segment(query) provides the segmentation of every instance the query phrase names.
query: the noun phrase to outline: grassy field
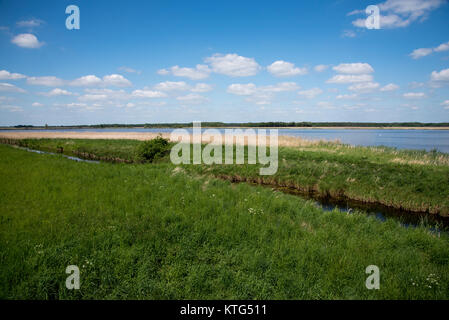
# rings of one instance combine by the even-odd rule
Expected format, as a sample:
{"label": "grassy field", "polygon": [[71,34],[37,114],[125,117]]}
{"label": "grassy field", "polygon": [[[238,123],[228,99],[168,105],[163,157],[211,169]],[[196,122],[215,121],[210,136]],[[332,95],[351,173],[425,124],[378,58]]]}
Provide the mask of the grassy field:
{"label": "grassy field", "polygon": [[[424,227],[405,228],[393,220],[382,222],[359,213],[324,212],[311,202],[262,187],[231,183],[166,163],[146,164],[79,163],[54,155],[40,155],[0,144],[0,172],[2,179],[0,190],[0,298],[17,299],[230,299],[449,299],[449,238],[442,234],[440,239]],[[65,288],[65,268],[72,264],[81,267],[81,290],[70,291]],[[365,267],[375,264],[381,269],[381,290],[367,290],[365,286]],[[86,153],[103,149],[92,142],[63,141],[69,144],[85,143]],[[111,141],[109,147],[126,150],[129,143]]]}
{"label": "grassy field", "polygon": [[[437,152],[416,151],[377,147],[356,147],[335,143],[306,144],[298,147],[279,147],[279,168],[276,174],[271,176],[259,176],[259,165],[185,165],[184,169],[200,175],[206,174],[234,181],[245,181],[287,188],[316,194],[323,197],[350,199],[366,203],[380,204],[394,208],[418,212],[427,212],[449,217],[449,155]],[[21,139],[8,142],[35,149],[57,152],[62,148],[64,153],[90,159],[95,159],[131,162],[135,159],[135,149],[141,142],[134,140],[57,139]]]}

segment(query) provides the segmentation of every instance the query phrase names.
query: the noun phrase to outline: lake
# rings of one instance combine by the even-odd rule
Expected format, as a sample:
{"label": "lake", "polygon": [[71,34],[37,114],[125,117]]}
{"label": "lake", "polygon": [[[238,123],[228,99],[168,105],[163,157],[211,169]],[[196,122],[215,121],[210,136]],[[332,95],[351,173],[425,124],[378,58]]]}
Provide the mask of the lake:
{"label": "lake", "polygon": [[[339,139],[342,143],[363,146],[384,146],[393,147],[401,149],[412,149],[425,150],[429,151],[435,149],[441,152],[449,153],[449,130],[445,130],[393,129],[307,129],[301,128],[299,129],[279,129],[279,135],[294,136],[306,139],[319,139],[332,140]],[[32,130],[35,131],[48,131],[99,132],[170,132],[175,129],[169,128],[117,128],[97,129],[92,128],[88,129],[69,129],[47,130]],[[193,128],[186,128],[190,133]],[[222,133],[224,129],[219,128]],[[12,131],[10,130],[0,130],[1,131]],[[16,130],[19,131],[29,131],[27,130]]]}

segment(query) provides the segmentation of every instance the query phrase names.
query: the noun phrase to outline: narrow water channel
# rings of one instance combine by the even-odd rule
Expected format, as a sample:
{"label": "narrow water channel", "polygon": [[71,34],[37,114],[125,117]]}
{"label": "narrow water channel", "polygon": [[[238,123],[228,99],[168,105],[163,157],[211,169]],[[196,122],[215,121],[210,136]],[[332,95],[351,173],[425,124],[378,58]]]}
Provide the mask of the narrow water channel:
{"label": "narrow water channel", "polygon": [[[316,205],[326,211],[332,211],[336,209],[342,212],[346,212],[350,214],[356,210],[360,212],[364,212],[366,215],[374,217],[379,220],[384,221],[388,218],[392,218],[399,221],[404,227],[415,227],[423,224],[427,226],[434,232],[443,232],[449,234],[449,217],[443,217],[426,213],[419,213],[395,209],[393,208],[377,204],[369,204],[351,200],[341,200],[329,198],[324,198],[317,195],[301,192],[295,189],[285,188],[269,186],[275,189],[282,192],[298,196],[304,199],[315,201]],[[37,150],[16,146],[17,148],[31,152],[42,154],[46,154],[59,155],[71,160],[75,161],[93,163],[99,163],[99,161],[89,160],[63,154]]]}

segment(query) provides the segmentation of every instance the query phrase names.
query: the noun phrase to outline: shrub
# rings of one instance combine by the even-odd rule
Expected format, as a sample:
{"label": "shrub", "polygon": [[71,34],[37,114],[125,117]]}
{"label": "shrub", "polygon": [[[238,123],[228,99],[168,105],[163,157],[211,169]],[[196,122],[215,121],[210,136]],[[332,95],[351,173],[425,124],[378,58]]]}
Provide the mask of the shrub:
{"label": "shrub", "polygon": [[170,145],[168,140],[161,137],[157,137],[157,138],[150,140],[145,141],[138,145],[136,152],[136,160],[139,162],[153,162],[158,159],[160,159],[169,153]]}

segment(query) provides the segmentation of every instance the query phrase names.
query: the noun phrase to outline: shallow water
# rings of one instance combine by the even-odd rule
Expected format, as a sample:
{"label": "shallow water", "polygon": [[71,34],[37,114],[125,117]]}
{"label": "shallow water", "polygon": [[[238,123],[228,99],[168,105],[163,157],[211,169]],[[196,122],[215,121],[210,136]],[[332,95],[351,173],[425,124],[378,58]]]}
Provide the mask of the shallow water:
{"label": "shallow water", "polygon": [[[400,149],[413,149],[429,151],[435,149],[441,152],[449,153],[449,130],[392,129],[305,129],[301,128],[299,129],[278,129],[280,135],[293,136],[308,139],[318,139],[333,140],[337,139],[346,144],[365,146],[383,146],[394,147]],[[52,132],[56,131],[69,132],[166,132],[170,132],[175,129],[169,128],[118,128],[98,129],[92,128],[90,129],[68,129],[46,130],[32,130],[35,131],[47,131]],[[225,129],[218,128],[216,129],[223,133]],[[187,131],[192,132],[192,128],[186,128]],[[18,130],[15,132],[26,131],[30,130]],[[0,130],[1,131],[11,131],[9,130]]]}

